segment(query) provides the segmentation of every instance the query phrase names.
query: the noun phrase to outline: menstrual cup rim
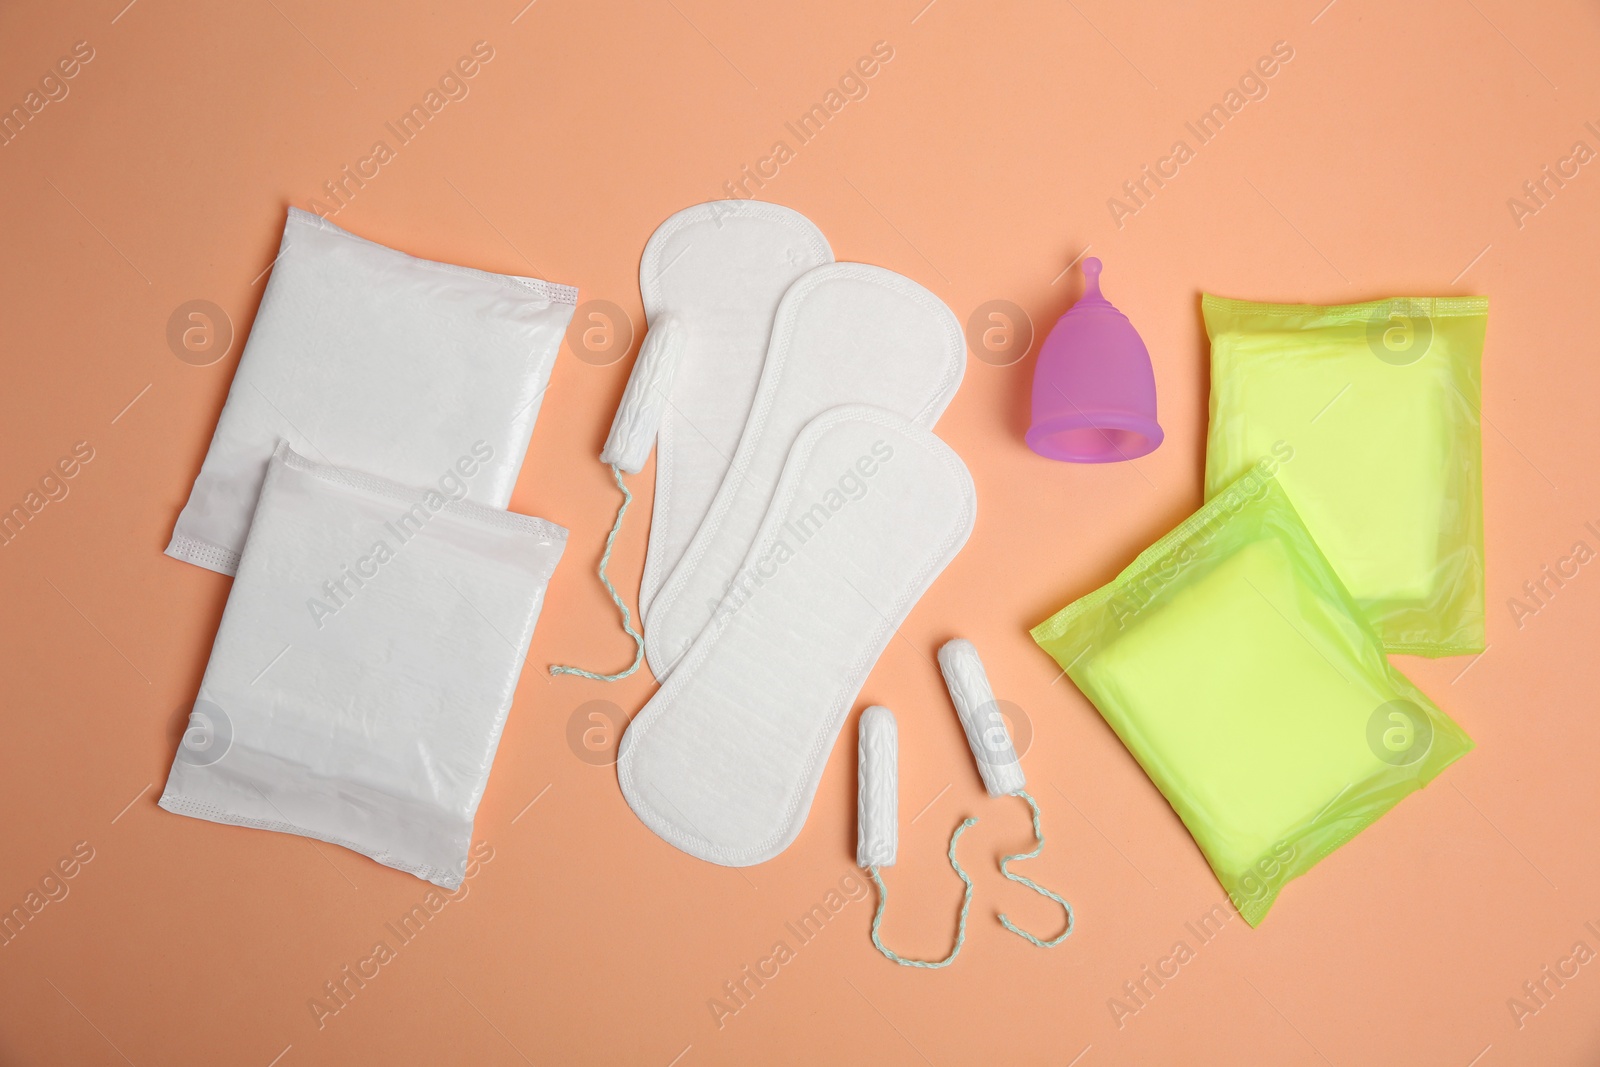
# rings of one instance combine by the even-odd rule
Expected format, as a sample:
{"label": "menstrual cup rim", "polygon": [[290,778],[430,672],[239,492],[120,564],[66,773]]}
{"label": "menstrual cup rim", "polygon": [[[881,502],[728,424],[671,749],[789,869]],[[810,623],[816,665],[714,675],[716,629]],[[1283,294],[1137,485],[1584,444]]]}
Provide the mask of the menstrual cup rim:
{"label": "menstrual cup rim", "polygon": [[[1032,451],[1048,459],[1078,463],[1109,463],[1136,459],[1153,452],[1164,441],[1164,432],[1155,418],[1122,411],[1080,411],[1054,416],[1034,424],[1025,434],[1025,441]],[[1107,430],[1122,430],[1139,435],[1141,440],[1135,447],[1119,449],[1106,445],[1092,453],[1067,449],[1053,443],[1056,435],[1073,430]]]}

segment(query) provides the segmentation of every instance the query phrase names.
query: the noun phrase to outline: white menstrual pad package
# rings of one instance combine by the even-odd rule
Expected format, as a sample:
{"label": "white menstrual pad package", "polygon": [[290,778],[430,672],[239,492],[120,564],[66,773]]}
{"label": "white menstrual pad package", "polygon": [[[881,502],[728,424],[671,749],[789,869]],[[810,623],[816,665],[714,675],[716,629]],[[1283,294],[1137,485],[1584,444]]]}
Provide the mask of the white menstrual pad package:
{"label": "white menstrual pad package", "polygon": [[757,393],[733,458],[701,525],[653,603],[645,631],[646,656],[657,678],[667,678],[729,590],[763,519],[792,446],[804,426],[830,407],[849,404],[869,405],[893,412],[923,428],[931,427],[953,397],[965,369],[965,342],[958,320],[934,294],[896,272],[858,263],[839,263],[813,268],[790,288],[778,309]]}
{"label": "white menstrual pad package", "polygon": [[972,480],[958,456],[927,430],[888,410],[853,406],[833,408],[811,422],[795,442],[733,592],[729,593],[672,674],[630,725],[619,748],[619,780],[628,803],[653,832],[696,857],[727,866],[748,866],[775,857],[796,837],[808,813],[823,767],[847,713],[873,665],[914,604],[964,544],[974,524],[976,504]]}
{"label": "white menstrual pad package", "polygon": [[657,438],[656,484],[646,562],[639,596],[640,616],[647,619],[655,596],[702,521],[738,444],[760,378],[776,310],[789,286],[809,269],[834,260],[823,234],[806,217],[788,208],[755,201],[731,200],[705,203],[677,212],[659,226],[646,245],[640,264],[640,284],[644,310],[653,327],[667,316],[684,338]]}
{"label": "white menstrual pad package", "polygon": [[279,252],[200,473],[176,525],[166,554],[226,574],[235,573],[269,459],[280,439],[321,462],[351,467],[410,485],[428,484],[479,445],[475,475],[465,482],[469,499],[503,509],[510,500],[563,334],[574,312],[576,289],[535,279],[496,274],[415,258],[353,235],[314,215],[291,207]]}
{"label": "white menstrual pad package", "polygon": [[451,890],[462,882],[474,820],[550,578],[565,545],[567,530],[540,519],[461,500],[460,469],[448,463],[419,489],[302,458],[284,444],[271,456],[253,523],[185,735],[160,802],[163,809],[215,822],[293,833],[340,845]]}

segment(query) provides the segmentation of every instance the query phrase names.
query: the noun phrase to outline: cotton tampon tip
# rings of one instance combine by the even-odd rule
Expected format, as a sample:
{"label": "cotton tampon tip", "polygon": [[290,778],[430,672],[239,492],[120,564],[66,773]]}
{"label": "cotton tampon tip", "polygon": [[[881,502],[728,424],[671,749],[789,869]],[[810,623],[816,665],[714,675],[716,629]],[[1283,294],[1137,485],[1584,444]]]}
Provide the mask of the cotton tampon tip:
{"label": "cotton tampon tip", "polygon": [[632,370],[601,455],[601,461],[631,474],[642,469],[655,443],[684,345],[685,332],[682,323],[670,315],[661,315],[651,324]]}
{"label": "cotton tampon tip", "polygon": [[970,641],[958,638],[947,642],[938,652],[939,665],[987,791],[993,797],[1013,794],[1025,788],[1026,782],[1012,741],[999,709],[981,660],[975,647]]}
{"label": "cotton tampon tip", "polygon": [[898,816],[898,745],[896,720],[890,709],[875,704],[864,711],[859,720],[858,819],[858,840],[857,863],[864,868],[892,866],[896,860]]}

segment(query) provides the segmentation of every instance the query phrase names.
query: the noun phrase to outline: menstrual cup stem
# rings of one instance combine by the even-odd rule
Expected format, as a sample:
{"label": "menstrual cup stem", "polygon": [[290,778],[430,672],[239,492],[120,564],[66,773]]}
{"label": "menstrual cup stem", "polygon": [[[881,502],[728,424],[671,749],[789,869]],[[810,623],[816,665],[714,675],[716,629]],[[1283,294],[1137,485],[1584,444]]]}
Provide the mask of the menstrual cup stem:
{"label": "menstrual cup stem", "polygon": [[1097,257],[1089,257],[1083,261],[1082,268],[1086,280],[1085,287],[1084,299],[1090,299],[1103,300],[1104,298],[1100,290],[1098,281],[1103,265]]}

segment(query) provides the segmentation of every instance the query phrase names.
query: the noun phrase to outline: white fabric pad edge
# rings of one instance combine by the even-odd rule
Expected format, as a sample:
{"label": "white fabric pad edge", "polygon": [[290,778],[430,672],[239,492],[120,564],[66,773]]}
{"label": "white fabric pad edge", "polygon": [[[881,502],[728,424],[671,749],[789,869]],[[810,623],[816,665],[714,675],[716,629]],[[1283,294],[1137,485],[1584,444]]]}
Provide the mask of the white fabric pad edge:
{"label": "white fabric pad edge", "polygon": [[814,268],[793,284],[779,307],[761,380],[735,455],[698,530],[654,601],[645,631],[646,655],[655,677],[665,679],[706,623],[748,552],[796,436],[808,422],[835,405],[862,404],[892,411],[925,428],[931,427],[949,404],[964,375],[966,345],[958,320],[940,298],[907,277],[880,267],[856,263],[838,263]]}
{"label": "white fabric pad edge", "polygon": [[659,319],[670,314],[685,337],[656,441],[656,470],[652,520],[639,598],[640,617],[647,620],[655,596],[688,545],[710,505],[736,447],[756,391],[776,310],[789,285],[814,266],[833,262],[833,254],[823,234],[809,219],[792,209],[759,201],[728,200],[703,203],[677,212],[662,223],[648,240],[640,262],[640,289],[646,315],[653,331]]}
{"label": "white fabric pad edge", "polygon": [[971,477],[957,455],[930,432],[889,411],[862,406],[830,409],[807,426],[797,441],[735,589],[731,591],[672,676],[631,723],[619,747],[619,783],[629,804],[651,831],[695,857],[726,866],[748,866],[777,856],[802,828],[829,753],[862,683],[913,605],[969,538],[977,501]]}

